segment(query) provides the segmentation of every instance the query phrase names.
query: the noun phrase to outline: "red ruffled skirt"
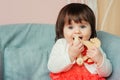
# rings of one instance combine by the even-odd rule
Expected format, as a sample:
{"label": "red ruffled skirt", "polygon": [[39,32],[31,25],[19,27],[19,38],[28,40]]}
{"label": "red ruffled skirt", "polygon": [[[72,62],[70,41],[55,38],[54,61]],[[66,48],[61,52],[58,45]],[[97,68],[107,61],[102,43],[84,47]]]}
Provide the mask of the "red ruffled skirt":
{"label": "red ruffled skirt", "polygon": [[84,65],[82,66],[80,66],[76,64],[74,64],[72,68],[66,72],[57,73],[53,73],[51,72],[50,74],[51,80],[105,80],[105,78],[101,77],[100,76],[96,74],[92,74],[86,69]]}

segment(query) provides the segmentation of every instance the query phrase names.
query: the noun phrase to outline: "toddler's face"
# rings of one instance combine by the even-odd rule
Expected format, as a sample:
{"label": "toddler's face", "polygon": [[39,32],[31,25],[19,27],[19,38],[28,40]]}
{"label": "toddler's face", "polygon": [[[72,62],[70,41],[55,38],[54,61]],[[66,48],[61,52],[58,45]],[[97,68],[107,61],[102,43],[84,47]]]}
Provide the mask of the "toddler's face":
{"label": "toddler's face", "polygon": [[73,21],[72,20],[71,24],[65,24],[64,27],[63,31],[64,33],[64,37],[67,41],[69,43],[73,42],[73,40],[74,36],[79,35],[79,37],[83,40],[89,40],[89,39],[91,35],[91,27],[89,23],[85,21],[83,21],[80,23],[76,23]]}

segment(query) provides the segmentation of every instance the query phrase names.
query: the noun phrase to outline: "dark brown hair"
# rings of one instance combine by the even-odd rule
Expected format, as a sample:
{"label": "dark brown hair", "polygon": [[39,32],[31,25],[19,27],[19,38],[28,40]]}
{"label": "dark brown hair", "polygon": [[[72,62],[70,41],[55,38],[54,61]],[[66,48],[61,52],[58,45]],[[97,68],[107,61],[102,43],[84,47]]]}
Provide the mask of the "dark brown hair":
{"label": "dark brown hair", "polygon": [[91,38],[97,37],[96,36],[95,24],[96,26],[95,22],[96,24],[95,20],[95,16],[93,12],[86,4],[76,3],[72,3],[70,4],[69,4],[65,6],[61,9],[56,22],[56,36],[55,40],[62,38],[64,38],[63,31],[64,26],[67,21],[68,25],[69,23],[70,25],[72,20],[77,23],[81,22],[82,20],[86,21],[90,24],[91,28],[91,32],[92,32],[90,39]]}

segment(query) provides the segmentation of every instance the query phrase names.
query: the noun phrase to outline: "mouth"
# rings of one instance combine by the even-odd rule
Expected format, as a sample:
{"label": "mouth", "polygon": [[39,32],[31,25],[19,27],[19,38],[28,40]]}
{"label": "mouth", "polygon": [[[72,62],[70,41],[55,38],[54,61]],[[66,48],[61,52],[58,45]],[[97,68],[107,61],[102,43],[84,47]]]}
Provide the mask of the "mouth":
{"label": "mouth", "polygon": [[[81,41],[83,37],[79,36],[78,35],[78,39],[81,39]],[[73,37],[73,40],[75,40],[75,37]]]}
{"label": "mouth", "polygon": [[79,37],[79,39],[82,39],[82,37]]}

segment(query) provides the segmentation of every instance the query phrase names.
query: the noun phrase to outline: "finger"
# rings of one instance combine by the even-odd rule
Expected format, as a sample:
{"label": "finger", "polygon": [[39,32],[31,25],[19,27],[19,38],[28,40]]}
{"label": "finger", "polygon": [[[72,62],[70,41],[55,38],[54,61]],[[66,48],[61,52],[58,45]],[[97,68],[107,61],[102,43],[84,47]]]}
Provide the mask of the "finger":
{"label": "finger", "polygon": [[93,50],[87,50],[87,56],[91,58],[93,58],[95,55],[95,51]]}
{"label": "finger", "polygon": [[82,46],[79,48],[80,52],[84,51],[84,47]]}

